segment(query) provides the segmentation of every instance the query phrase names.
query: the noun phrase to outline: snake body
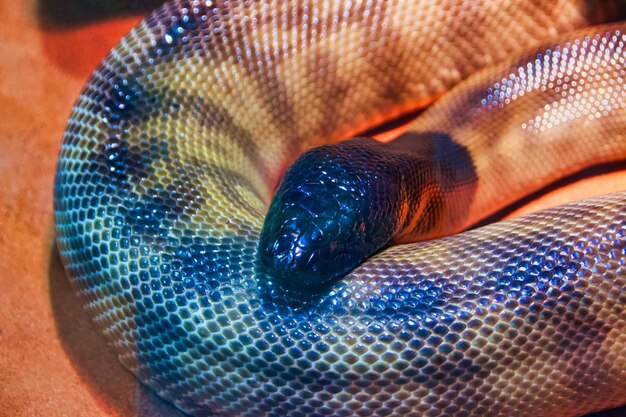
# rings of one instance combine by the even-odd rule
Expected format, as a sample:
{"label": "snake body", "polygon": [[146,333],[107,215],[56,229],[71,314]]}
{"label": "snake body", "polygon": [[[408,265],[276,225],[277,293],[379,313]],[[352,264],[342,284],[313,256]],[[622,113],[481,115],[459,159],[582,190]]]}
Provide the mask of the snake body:
{"label": "snake body", "polygon": [[[626,192],[584,201],[437,240],[393,246],[375,255],[322,291],[306,294],[285,287],[257,263],[259,235],[271,196],[286,166],[307,148],[353,135],[372,124],[427,103],[475,72],[410,126],[408,139],[442,138],[464,152],[461,167],[447,171],[467,187],[457,194],[433,179],[424,190],[433,203],[401,206],[403,228],[393,226],[392,241],[407,242],[416,228],[429,237],[459,231],[522,194],[586,165],[626,158],[625,25],[619,24],[570,32],[606,15],[591,12],[592,1],[399,1],[355,0],[170,1],[139,24],[101,64],[86,85],[68,122],[55,181],[55,211],[59,249],[73,285],[125,366],[160,395],[193,416],[572,416],[626,403]],[[423,227],[412,221],[417,210],[430,216]],[[367,166],[370,157],[352,160]]]}

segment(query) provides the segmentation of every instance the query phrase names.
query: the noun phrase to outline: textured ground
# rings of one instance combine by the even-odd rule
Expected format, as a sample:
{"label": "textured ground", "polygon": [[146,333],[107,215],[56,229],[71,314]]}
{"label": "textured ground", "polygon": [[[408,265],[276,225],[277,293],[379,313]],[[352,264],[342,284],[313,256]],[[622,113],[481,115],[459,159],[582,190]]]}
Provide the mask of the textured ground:
{"label": "textured ground", "polygon": [[[18,2],[0,1],[0,87],[0,416],[148,416],[161,417],[182,415],[136,383],[132,376],[121,367],[99,333],[85,316],[80,305],[71,292],[53,243],[52,180],[58,150],[66,119],[73,103],[90,72],[112,46],[140,19],[136,16],[123,16],[103,6],[108,2],[67,0],[23,0]],[[582,181],[550,192],[516,210],[513,215],[587,195],[593,195],[626,188],[626,165],[621,164],[622,171],[614,173],[598,170],[602,175],[591,178],[579,176]],[[611,416],[626,416],[626,410],[611,412]],[[109,2],[124,5],[126,0]]]}

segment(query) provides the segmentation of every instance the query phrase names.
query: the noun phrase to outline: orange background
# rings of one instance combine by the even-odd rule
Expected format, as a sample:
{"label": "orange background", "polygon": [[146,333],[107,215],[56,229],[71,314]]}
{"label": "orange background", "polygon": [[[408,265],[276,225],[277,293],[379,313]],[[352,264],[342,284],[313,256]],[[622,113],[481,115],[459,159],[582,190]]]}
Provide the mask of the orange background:
{"label": "orange background", "polygon": [[[183,416],[139,384],[118,362],[99,332],[84,314],[65,277],[53,239],[52,180],[64,125],[74,102],[91,71],[118,40],[140,19],[136,16],[124,16],[103,6],[104,0],[0,0],[0,169],[0,416],[155,416]],[[621,168],[619,172],[608,173],[606,168],[593,170],[577,177],[583,181],[558,190],[553,187],[548,193],[516,210],[513,215],[580,197],[626,188],[626,170],[614,164],[610,169]],[[611,415],[626,415],[622,410]],[[589,178],[590,173],[602,175]]]}

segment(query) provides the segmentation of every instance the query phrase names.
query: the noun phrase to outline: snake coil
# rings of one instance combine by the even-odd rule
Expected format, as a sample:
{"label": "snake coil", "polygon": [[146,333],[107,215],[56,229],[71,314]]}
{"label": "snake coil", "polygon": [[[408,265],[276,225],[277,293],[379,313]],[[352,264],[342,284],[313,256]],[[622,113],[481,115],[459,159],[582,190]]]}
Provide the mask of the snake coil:
{"label": "snake coil", "polygon": [[[380,252],[322,291],[307,295],[286,287],[257,263],[258,242],[271,195],[285,167],[306,149],[353,135],[369,126],[427,103],[474,73],[410,125],[405,142],[438,138],[424,149],[437,158],[453,149],[459,163],[426,170],[422,198],[403,190],[385,241],[408,242],[417,228],[431,236],[460,231],[519,196],[587,165],[626,158],[625,25],[578,29],[607,16],[589,8],[593,1],[554,1],[248,0],[194,1],[170,0],[137,26],[98,67],[81,93],[66,128],[55,183],[55,213],[60,253],[73,285],[123,363],[139,379],[188,414],[196,416],[574,416],[626,402],[626,192],[600,197],[429,242],[396,245]],[[305,188],[299,209],[336,204],[316,197],[315,185]],[[372,166],[370,155],[340,150],[338,158],[355,166]],[[307,248],[302,235],[285,244]],[[350,208],[350,192],[336,203]],[[445,186],[449,179],[466,184],[460,188]],[[417,212],[429,219],[426,223],[414,223]],[[316,175],[310,164],[299,176]]]}

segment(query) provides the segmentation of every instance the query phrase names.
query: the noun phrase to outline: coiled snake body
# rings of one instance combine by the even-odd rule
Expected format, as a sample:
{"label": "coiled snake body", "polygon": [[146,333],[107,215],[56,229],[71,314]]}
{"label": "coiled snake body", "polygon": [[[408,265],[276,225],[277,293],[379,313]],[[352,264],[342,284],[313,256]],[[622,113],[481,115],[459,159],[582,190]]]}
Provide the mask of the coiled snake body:
{"label": "coiled snake body", "polygon": [[[427,153],[455,156],[443,179],[426,169],[428,200],[410,199],[399,205],[403,224],[419,229],[417,211],[430,218],[422,232],[428,237],[457,232],[532,190],[591,164],[626,158],[625,25],[617,24],[566,33],[608,16],[593,10],[594,1],[417,1],[355,0],[171,1],[155,11],[119,44],[94,73],[79,98],[66,128],[55,185],[55,213],[60,251],[71,281],[125,366],[160,395],[193,416],[530,416],[577,415],[626,402],[626,198],[625,192],[573,204],[438,240],[393,246],[373,256],[342,279],[307,295],[283,286],[257,262],[257,244],[271,195],[285,166],[307,148],[353,135],[370,125],[425,104],[476,72],[417,119],[402,140],[411,142],[439,138]],[[347,159],[366,168],[370,159],[348,153]],[[402,243],[413,238],[399,233],[391,239]]]}

